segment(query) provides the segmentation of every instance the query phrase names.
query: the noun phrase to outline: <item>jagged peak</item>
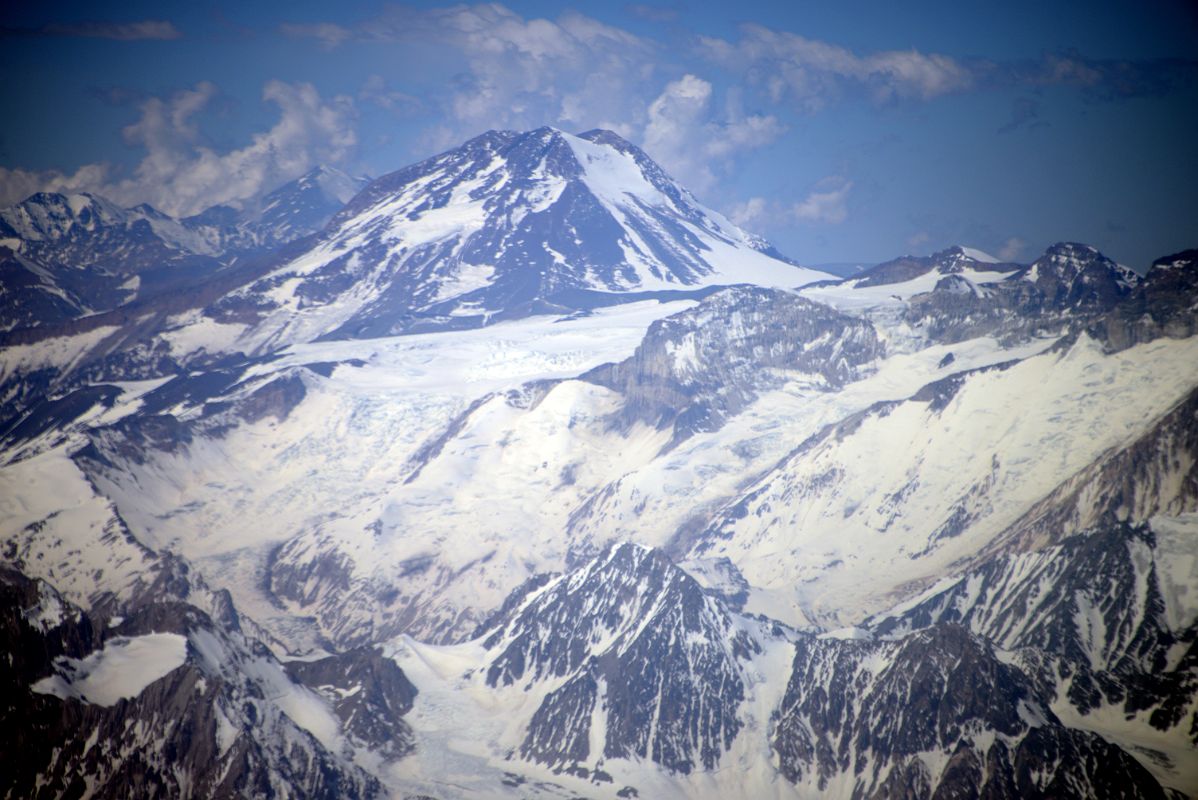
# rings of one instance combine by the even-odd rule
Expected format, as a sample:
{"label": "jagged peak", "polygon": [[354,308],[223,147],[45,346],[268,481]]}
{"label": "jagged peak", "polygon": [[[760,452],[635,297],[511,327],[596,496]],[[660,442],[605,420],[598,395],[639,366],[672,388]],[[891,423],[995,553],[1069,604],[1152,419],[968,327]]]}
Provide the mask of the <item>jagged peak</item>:
{"label": "jagged peak", "polygon": [[955,245],[935,253],[930,257],[935,261],[943,261],[962,258],[982,264],[1000,264],[1004,262],[1000,259],[982,250],[962,245]]}
{"label": "jagged peak", "polygon": [[1053,244],[1046,248],[1045,256],[1062,255],[1074,255],[1087,258],[1102,257],[1101,252],[1095,247],[1086,243],[1076,242],[1062,241]]}
{"label": "jagged peak", "polygon": [[1044,254],[1023,271],[1022,277],[1033,282],[1049,279],[1063,280],[1068,282],[1081,273],[1096,267],[1106,269],[1125,287],[1133,286],[1141,280],[1141,276],[1133,270],[1112,260],[1095,247],[1084,243],[1062,241],[1049,246]]}
{"label": "jagged peak", "polygon": [[67,193],[47,191],[40,191],[32,194],[10,208],[38,206],[55,206],[68,209],[77,214],[80,209],[94,206],[120,208],[114,203],[101,196],[91,192],[75,192]]}
{"label": "jagged peak", "polygon": [[610,129],[596,128],[577,134],[577,138],[583,139],[598,144],[609,146],[626,153],[634,155],[645,155],[641,149]]}
{"label": "jagged peak", "polygon": [[1150,267],[1150,273],[1157,270],[1167,271],[1183,269],[1192,270],[1198,267],[1198,248],[1185,250],[1162,257],[1153,261]]}

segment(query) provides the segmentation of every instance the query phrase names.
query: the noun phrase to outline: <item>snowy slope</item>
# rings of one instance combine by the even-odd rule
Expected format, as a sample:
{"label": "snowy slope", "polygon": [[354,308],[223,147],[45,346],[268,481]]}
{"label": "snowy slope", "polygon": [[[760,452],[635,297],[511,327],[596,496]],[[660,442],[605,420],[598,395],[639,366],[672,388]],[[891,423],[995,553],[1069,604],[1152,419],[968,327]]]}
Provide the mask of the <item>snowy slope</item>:
{"label": "snowy slope", "polygon": [[684,290],[742,282],[776,286],[795,286],[831,276],[794,266],[677,186],[643,153],[607,131],[595,131],[578,137],[545,127],[528,133],[490,132],[448,152],[372,182],[334,219],[316,246],[214,306],[208,313],[218,320],[254,322],[239,343],[247,353],[315,339],[374,336],[429,327],[468,327],[545,310],[592,307],[631,293]]}
{"label": "snowy slope", "polygon": [[[727,389],[751,377],[721,426],[700,426],[683,439],[643,414],[644,390],[567,380],[605,361],[633,356],[645,325],[673,309],[655,304],[630,305],[571,320],[530,319],[476,331],[304,345],[222,380],[221,386],[170,411],[184,423],[161,447],[137,432],[141,414],[94,438],[104,459],[87,459],[87,469],[144,541],[178,548],[230,586],[240,603],[276,620],[314,615],[321,633],[349,646],[405,631],[436,639],[460,637],[531,573],[560,568],[617,540],[633,539],[706,564],[727,557],[753,587],[749,607],[795,624],[854,622],[888,603],[889,595],[980,552],[1062,481],[1147,429],[1193,387],[1194,340],[1161,340],[1113,356],[1085,337],[1063,352],[1044,352],[1056,338],[1004,347],[988,337],[877,358],[839,387],[818,372],[841,361],[845,351],[827,347],[833,330],[859,330],[833,316],[808,329],[793,323],[784,328],[815,361],[771,362],[770,316],[756,310],[783,306],[772,294],[736,292],[713,296],[650,336],[654,348],[688,369],[675,375],[642,356],[645,372],[666,376],[680,396],[664,402],[709,405],[696,387]],[[278,414],[215,412],[223,404],[234,408],[277,379],[303,388]],[[734,337],[694,335],[691,321],[732,315],[745,327]],[[972,373],[1010,360],[1017,366]],[[736,330],[722,320],[711,332]]]}
{"label": "snowy slope", "polygon": [[[1191,722],[1198,709],[1194,572],[1198,559],[1198,258],[1179,252],[1139,278],[1085,245],[1056,244],[1030,266],[1006,264],[968,247],[887,262],[849,280],[798,287],[822,276],[791,264],[690,196],[639,150],[603,130],[577,136],[548,130],[494,133],[366,185],[322,169],[267,200],[259,222],[289,237],[348,199],[322,232],[248,268],[237,289],[138,310],[49,336],[11,336],[0,355],[0,591],[11,658],[1,661],[0,745],[19,749],[23,714],[44,726],[13,793],[83,775],[96,794],[215,795],[507,797],[961,797],[983,785],[993,797],[1195,794]],[[98,230],[149,230],[161,247],[172,222],[68,198],[22,217],[21,285],[53,293],[27,242],[83,243]],[[220,209],[186,229],[232,224]]]}
{"label": "snowy slope", "polygon": [[[744,498],[718,512],[709,528],[696,536],[695,545],[705,556],[731,558],[752,585],[772,593],[761,609],[789,621],[847,624],[888,603],[894,593],[934,577],[981,549],[1054,486],[1112,449],[1131,444],[1147,421],[1161,416],[1192,390],[1198,342],[1162,340],[1111,356],[1085,336],[1066,349],[1046,352],[1010,366],[962,374],[898,404],[884,404],[810,438],[746,491]],[[784,611],[773,591],[788,599],[793,611]]]}
{"label": "snowy slope", "polygon": [[324,165],[266,194],[260,201],[242,209],[219,205],[191,217],[177,219],[144,204],[129,209],[93,194],[38,193],[11,207],[0,209],[0,274],[4,277],[0,300],[0,331],[63,324],[91,313],[106,311],[137,300],[143,301],[183,287],[193,287],[222,269],[319,231],[368,181],[364,178],[354,178]]}

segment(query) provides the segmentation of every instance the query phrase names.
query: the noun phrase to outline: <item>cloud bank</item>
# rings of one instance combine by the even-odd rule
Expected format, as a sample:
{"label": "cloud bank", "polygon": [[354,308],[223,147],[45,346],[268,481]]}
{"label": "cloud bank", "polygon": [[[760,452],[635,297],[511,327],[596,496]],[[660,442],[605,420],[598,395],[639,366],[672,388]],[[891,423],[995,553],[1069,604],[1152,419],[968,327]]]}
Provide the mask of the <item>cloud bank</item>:
{"label": "cloud bank", "polygon": [[[140,103],[140,118],[124,130],[124,140],[145,154],[128,173],[102,163],[42,172],[0,168],[0,203],[16,202],[34,190],[88,189],[129,205],[146,201],[172,213],[189,214],[218,203],[243,204],[317,163],[344,163],[356,151],[358,109],[381,109],[419,131],[415,150],[433,153],[492,128],[525,130],[547,124],[574,131],[606,127],[639,144],[677,178],[707,200],[724,192],[747,155],[781,141],[804,118],[842,102],[922,104],[957,94],[1015,88],[1022,92],[1001,131],[1009,133],[1041,127],[1039,92],[1046,87],[1064,87],[1101,101],[1164,92],[1198,81],[1198,64],[1186,61],[1098,62],[1070,52],[1005,63],[911,50],[856,52],[837,44],[747,23],[726,38],[685,34],[685,17],[672,8],[633,4],[627,12],[683,35],[683,46],[669,49],[656,40],[569,10],[552,19],[524,16],[498,3],[422,9],[396,5],[360,22],[309,21],[281,23],[274,33],[332,52],[359,45],[380,48],[433,47],[449,78],[435,89],[417,90],[400,75],[378,70],[364,77],[354,96],[323,97],[309,84],[272,80],[263,87],[262,98],[279,109],[277,121],[241,146],[222,152],[203,137],[201,123],[218,92],[210,81]],[[725,201],[730,214],[759,228],[777,225],[835,225],[846,220],[853,175],[840,166],[837,175],[783,201]],[[181,34],[170,21],[57,23],[7,34],[97,37],[123,41],[177,39]]]}
{"label": "cloud bank", "polygon": [[346,96],[323,100],[312,85],[304,83],[291,84],[276,80],[266,83],[261,98],[277,107],[280,113],[273,127],[253,135],[248,145],[221,153],[207,143],[197,124],[197,117],[217,95],[217,86],[206,81],[165,98],[153,97],[140,104],[140,118],[122,131],[127,143],[144,149],[144,155],[128,177],[114,178],[114,169],[106,164],[87,164],[73,173],[0,169],[0,203],[16,203],[34,191],[91,191],[128,206],[146,202],[165,212],[182,217],[217,204],[243,205],[282,183],[299,176],[317,164],[342,162],[357,144],[354,101]]}

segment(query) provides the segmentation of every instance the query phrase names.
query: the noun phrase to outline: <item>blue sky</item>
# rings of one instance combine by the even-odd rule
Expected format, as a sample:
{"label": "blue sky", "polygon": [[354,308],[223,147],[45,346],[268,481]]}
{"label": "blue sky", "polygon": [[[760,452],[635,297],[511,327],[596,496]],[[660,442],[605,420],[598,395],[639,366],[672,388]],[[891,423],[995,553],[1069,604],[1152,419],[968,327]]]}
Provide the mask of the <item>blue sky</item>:
{"label": "blue sky", "polygon": [[145,200],[174,213],[192,213],[216,202],[242,204],[320,162],[379,176],[493,128],[612,128],[644,148],[701,198],[804,262],[873,261],[963,243],[1028,261],[1055,240],[1086,241],[1134,268],[1198,241],[1198,6],[1189,0],[1126,2],[791,2],[465,5],[363,3],[52,3],[0,11],[0,101],[8,112],[0,136],[0,202],[12,202],[37,189],[88,189],[130,205]]}

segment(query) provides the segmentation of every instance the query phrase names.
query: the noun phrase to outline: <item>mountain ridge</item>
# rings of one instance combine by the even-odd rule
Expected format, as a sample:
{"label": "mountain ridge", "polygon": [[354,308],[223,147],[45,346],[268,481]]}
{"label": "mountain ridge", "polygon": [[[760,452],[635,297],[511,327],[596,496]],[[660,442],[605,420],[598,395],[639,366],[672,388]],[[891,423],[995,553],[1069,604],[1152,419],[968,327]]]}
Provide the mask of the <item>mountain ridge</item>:
{"label": "mountain ridge", "polygon": [[[0,337],[0,635],[19,658],[0,661],[0,726],[29,758],[12,783],[113,797],[151,790],[184,796],[627,797],[1175,797],[1198,793],[1194,732],[1198,719],[1198,492],[1193,481],[1198,455],[1198,259],[1194,250],[1163,257],[1142,277],[1081,244],[1062,242],[1023,266],[965,247],[895,260],[840,281],[806,272],[702,205],[634,146],[608,132],[493,132],[369,183],[323,228],[270,253],[239,256],[190,289],[124,300],[113,309]],[[266,203],[278,232],[311,210],[302,192],[353,184],[323,172],[310,177],[294,205]],[[98,227],[54,228],[82,247]],[[217,208],[196,224],[230,225],[231,210]],[[13,270],[41,267],[10,248]],[[153,235],[152,208],[132,224]]]}

